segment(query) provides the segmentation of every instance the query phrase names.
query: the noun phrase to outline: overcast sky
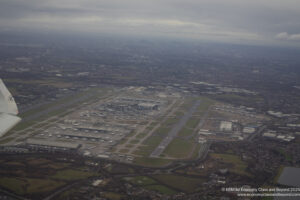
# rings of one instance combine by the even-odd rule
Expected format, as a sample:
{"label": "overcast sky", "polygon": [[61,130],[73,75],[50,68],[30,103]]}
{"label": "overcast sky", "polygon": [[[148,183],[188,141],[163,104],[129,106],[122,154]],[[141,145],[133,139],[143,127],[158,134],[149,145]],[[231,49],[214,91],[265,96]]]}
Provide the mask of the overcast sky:
{"label": "overcast sky", "polygon": [[149,36],[171,36],[207,40],[243,43],[280,44],[292,44],[300,46],[300,0],[47,0],[0,0],[0,31],[29,30],[46,30],[65,32],[73,32],[110,33],[133,34]]}

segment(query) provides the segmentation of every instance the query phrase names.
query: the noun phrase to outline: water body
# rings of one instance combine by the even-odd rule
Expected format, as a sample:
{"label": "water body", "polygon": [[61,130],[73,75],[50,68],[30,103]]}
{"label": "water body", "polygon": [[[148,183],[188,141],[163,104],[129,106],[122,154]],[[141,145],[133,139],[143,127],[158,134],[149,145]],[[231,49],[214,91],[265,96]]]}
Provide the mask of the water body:
{"label": "water body", "polygon": [[[285,167],[278,181],[279,184],[289,186],[298,187],[299,189],[300,185],[300,168],[290,167]],[[299,198],[300,200],[300,197]]]}

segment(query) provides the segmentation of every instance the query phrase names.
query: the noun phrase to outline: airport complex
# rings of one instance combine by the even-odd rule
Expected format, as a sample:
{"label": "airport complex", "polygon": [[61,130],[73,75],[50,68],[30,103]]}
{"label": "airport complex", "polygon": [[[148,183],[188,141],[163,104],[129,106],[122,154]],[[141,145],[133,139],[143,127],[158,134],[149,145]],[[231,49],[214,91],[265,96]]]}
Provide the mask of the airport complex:
{"label": "airport complex", "polygon": [[159,159],[162,165],[167,165],[176,160],[193,160],[203,156],[208,152],[210,143],[220,141],[242,141],[252,139],[262,128],[262,122],[268,120],[267,116],[257,114],[246,107],[236,107],[211,100],[206,98],[189,96],[174,90],[160,91],[142,87],[128,87],[112,91],[104,98],[80,104],[80,108],[73,109],[62,117],[58,117],[44,128],[35,130],[24,141],[16,143],[18,147],[27,149],[34,152],[61,152],[81,155],[87,157],[100,158],[141,165],[145,165],[155,159]]}

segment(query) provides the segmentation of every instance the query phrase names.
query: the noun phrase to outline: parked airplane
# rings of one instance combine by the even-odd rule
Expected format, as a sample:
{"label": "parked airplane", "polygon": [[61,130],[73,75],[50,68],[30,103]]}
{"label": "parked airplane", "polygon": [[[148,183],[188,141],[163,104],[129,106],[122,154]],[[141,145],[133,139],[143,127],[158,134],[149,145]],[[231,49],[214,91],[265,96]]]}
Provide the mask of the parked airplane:
{"label": "parked airplane", "polygon": [[20,119],[17,115],[18,113],[18,109],[13,97],[6,87],[1,79],[0,80],[0,137],[1,137],[11,129],[18,123],[21,121],[21,117]]}

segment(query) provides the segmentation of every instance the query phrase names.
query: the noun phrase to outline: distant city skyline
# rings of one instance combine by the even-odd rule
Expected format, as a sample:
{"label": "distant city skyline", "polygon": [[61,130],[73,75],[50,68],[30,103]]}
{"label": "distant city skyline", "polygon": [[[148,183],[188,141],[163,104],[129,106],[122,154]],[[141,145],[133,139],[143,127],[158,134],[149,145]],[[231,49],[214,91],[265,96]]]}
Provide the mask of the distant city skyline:
{"label": "distant city skyline", "polygon": [[195,39],[220,42],[228,42],[245,44],[262,44],[289,45],[300,46],[300,2],[296,0],[288,0],[284,1],[276,0],[172,0],[153,0],[149,1],[131,0],[113,0],[109,1],[97,0],[56,0],[48,1],[28,0],[24,1],[18,0],[2,0],[0,8],[0,32],[19,31],[25,30],[42,31],[52,31],[66,33],[72,32],[100,34],[103,33],[115,33],[127,35],[175,37],[191,39]]}

